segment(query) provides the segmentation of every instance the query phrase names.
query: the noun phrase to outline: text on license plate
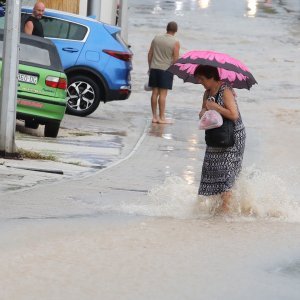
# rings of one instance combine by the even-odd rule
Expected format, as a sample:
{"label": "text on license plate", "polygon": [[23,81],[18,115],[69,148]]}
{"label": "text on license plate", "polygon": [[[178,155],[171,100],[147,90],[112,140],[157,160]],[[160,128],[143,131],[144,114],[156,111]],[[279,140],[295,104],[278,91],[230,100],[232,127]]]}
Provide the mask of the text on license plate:
{"label": "text on license plate", "polygon": [[28,83],[36,85],[38,81],[38,77],[33,75],[23,74],[19,73],[18,76],[18,81]]}

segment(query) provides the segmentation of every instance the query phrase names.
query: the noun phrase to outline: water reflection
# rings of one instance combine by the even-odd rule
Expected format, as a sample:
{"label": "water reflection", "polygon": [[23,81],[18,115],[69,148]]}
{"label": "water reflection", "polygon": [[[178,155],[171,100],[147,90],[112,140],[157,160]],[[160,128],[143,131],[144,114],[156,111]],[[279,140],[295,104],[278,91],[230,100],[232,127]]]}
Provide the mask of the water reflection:
{"label": "water reflection", "polygon": [[176,1],[175,4],[175,10],[178,11],[182,11],[183,5],[182,1]]}
{"label": "water reflection", "polygon": [[172,140],[173,138],[172,134],[170,133],[165,133],[167,134],[162,134],[162,138],[169,140]]}
{"label": "water reflection", "polygon": [[169,125],[167,124],[152,123],[149,129],[149,135],[151,136],[160,137],[167,140],[172,140],[173,138],[173,134],[169,132],[165,132],[165,129],[169,130]]}
{"label": "water reflection", "polygon": [[[142,24],[151,24],[152,27],[158,27],[165,26],[165,19],[171,20],[173,15],[179,23],[181,28],[186,27],[190,28],[191,24],[195,27],[197,27],[197,21],[202,14],[206,14],[208,12],[215,14],[217,13],[223,15],[229,8],[235,14],[238,14],[248,18],[265,17],[272,17],[275,15],[287,12],[286,16],[295,15],[299,16],[299,8],[298,0],[281,1],[263,0],[245,0],[242,5],[238,5],[230,8],[226,2],[228,1],[214,0],[176,0],[147,0],[143,1],[137,0],[129,0],[130,9],[130,13],[134,14],[135,18],[129,21],[138,26]],[[153,15],[157,15],[161,16],[159,23],[153,19]]]}
{"label": "water reflection", "polygon": [[195,183],[195,172],[194,167],[189,165],[188,167],[187,165],[185,169],[184,169],[182,177],[183,177],[186,182],[190,185]]}
{"label": "water reflection", "polygon": [[156,1],[156,2],[153,9],[152,13],[155,14],[157,14],[161,12],[162,10],[161,6],[160,5],[160,1]]}
{"label": "water reflection", "polygon": [[210,5],[211,0],[180,0],[176,1],[157,0],[154,4],[152,11],[152,14],[159,14],[164,11],[171,11],[171,10],[175,11],[176,16],[177,15],[183,15],[183,12],[186,11],[198,9],[207,9]]}
{"label": "water reflection", "polygon": [[194,134],[192,134],[188,139],[188,149],[190,152],[194,152],[198,150],[198,139],[196,135]]}
{"label": "water reflection", "polygon": [[255,16],[257,12],[257,0],[248,0],[248,9],[247,16],[250,17],[255,17]]}
{"label": "water reflection", "polygon": [[208,8],[210,3],[210,0],[199,0],[198,2],[199,8],[204,9]]}
{"label": "water reflection", "polygon": [[152,136],[158,137],[162,137],[163,133],[164,135],[164,131],[165,125],[164,124],[152,123],[151,127],[149,129],[149,135]]}
{"label": "water reflection", "polygon": [[255,17],[259,15],[259,13],[263,12],[265,14],[275,14],[276,12],[276,11],[272,4],[272,0],[256,1],[258,0],[248,0],[247,7],[247,14],[245,14],[249,17]]}

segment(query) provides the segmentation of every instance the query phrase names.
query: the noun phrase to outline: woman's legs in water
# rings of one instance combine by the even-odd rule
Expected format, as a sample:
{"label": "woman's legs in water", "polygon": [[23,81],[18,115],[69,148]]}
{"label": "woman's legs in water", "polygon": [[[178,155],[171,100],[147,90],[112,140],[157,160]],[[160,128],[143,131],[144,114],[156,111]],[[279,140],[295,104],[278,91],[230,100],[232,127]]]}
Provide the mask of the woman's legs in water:
{"label": "woman's legs in water", "polygon": [[224,213],[228,213],[229,211],[230,205],[230,201],[232,197],[232,192],[230,191],[225,191],[227,192],[223,192],[221,195],[222,204],[221,205],[221,212]]}

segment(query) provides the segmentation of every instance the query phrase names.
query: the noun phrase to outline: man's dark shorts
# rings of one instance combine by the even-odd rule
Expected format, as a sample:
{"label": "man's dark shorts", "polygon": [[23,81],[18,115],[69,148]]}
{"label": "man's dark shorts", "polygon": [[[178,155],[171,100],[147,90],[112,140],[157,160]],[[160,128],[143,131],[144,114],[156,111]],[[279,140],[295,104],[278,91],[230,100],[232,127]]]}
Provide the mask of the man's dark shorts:
{"label": "man's dark shorts", "polygon": [[149,85],[150,87],[166,89],[172,90],[173,82],[173,74],[169,72],[158,69],[150,69],[149,80]]}

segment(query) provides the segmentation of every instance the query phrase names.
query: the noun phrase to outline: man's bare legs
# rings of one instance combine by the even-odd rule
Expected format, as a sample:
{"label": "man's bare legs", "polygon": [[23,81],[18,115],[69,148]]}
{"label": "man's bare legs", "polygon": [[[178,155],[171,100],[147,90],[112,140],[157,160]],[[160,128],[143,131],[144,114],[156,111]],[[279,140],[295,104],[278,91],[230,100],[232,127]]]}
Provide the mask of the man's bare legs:
{"label": "man's bare legs", "polygon": [[[170,124],[171,122],[165,119],[165,111],[166,99],[168,91],[167,89],[155,88],[153,88],[152,91],[151,99],[152,117],[152,122],[155,123],[166,124]],[[157,105],[159,109],[159,116],[157,113]]]}
{"label": "man's bare legs", "polygon": [[158,123],[159,117],[158,119],[157,111],[157,107],[159,95],[159,88],[152,88],[151,102],[152,116],[152,123]]}
{"label": "man's bare legs", "polygon": [[159,96],[158,100],[159,108],[159,118],[158,123],[163,124],[170,124],[171,122],[165,118],[165,109],[166,101],[168,90],[169,89],[159,89]]}

